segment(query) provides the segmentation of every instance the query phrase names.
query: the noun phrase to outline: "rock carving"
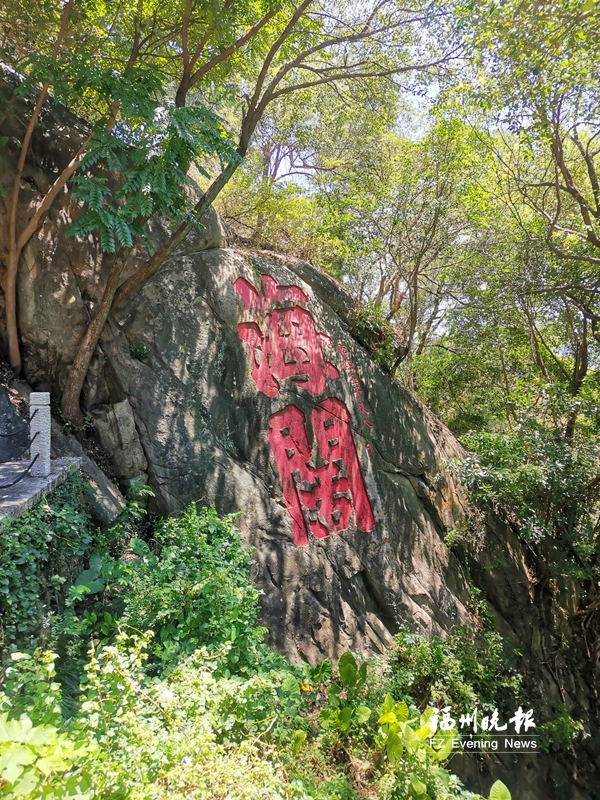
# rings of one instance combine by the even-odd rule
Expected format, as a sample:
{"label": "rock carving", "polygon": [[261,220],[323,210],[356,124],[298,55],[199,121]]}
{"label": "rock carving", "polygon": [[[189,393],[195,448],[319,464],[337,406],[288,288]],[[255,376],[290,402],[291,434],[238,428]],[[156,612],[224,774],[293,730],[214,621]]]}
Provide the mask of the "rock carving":
{"label": "rock carving", "polygon": [[258,389],[269,397],[274,398],[279,394],[281,383],[287,379],[299,384],[313,396],[321,395],[326,387],[326,380],[339,378],[339,370],[324,358],[322,347],[332,345],[332,339],[325,334],[317,332],[314,320],[310,313],[299,305],[272,308],[274,304],[288,301],[306,303],[308,299],[298,287],[290,286],[279,287],[271,276],[262,275],[263,293],[259,295],[251,284],[242,277],[235,281],[234,288],[243,300],[248,311],[253,311],[260,322],[243,322],[238,325],[238,335],[249,344],[253,360],[252,376]]}
{"label": "rock carving", "polygon": [[356,526],[361,530],[369,532],[373,530],[375,520],[366,490],[350,425],[350,415],[344,403],[336,398],[328,398],[311,412],[311,422],[315,437],[316,458],[309,444],[304,413],[292,404],[270,416],[269,442],[277,463],[283,486],[286,505],[291,517],[295,545],[306,546],[309,541],[308,532],[321,539],[348,529],[353,510]]}
{"label": "rock carving", "polygon": [[[367,532],[373,531],[375,520],[366,489],[350,424],[350,413],[342,400],[330,396],[311,412],[310,421],[314,435],[313,448],[309,444],[306,415],[292,403],[270,417],[268,438],[281,478],[286,506],[291,517],[295,544],[304,547],[309,541],[309,532],[321,539],[348,529],[354,511],[356,527]],[[323,347],[332,345],[331,337],[317,331],[312,315],[298,304],[308,302],[307,295],[297,286],[280,286],[270,275],[263,275],[261,294],[244,277],[235,280],[234,287],[248,311],[254,312],[254,320],[238,324],[238,335],[249,344],[252,358],[252,377],[259,391],[272,398],[279,394],[282,382],[286,379],[300,385],[315,398],[326,390],[327,380],[339,378],[339,370],[325,358]]]}

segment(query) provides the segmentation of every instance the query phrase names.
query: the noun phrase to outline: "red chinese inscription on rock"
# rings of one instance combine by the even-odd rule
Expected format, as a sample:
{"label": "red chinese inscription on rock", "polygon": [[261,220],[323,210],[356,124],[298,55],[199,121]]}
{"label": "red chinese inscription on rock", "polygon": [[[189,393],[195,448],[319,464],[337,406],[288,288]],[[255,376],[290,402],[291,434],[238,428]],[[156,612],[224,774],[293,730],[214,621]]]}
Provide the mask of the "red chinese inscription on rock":
{"label": "red chinese inscription on rock", "polygon": [[344,403],[337,398],[328,398],[311,412],[311,422],[314,434],[314,446],[312,451],[308,441],[305,414],[294,405],[290,405],[270,417],[269,441],[278,466],[283,486],[285,501],[292,520],[295,545],[308,545],[308,530],[320,539],[347,529],[354,510],[356,527],[364,531],[372,531],[375,522],[362,474],[350,425],[350,415]]}
{"label": "red chinese inscription on rock", "polygon": [[337,368],[325,359],[322,347],[332,345],[332,339],[325,334],[317,332],[313,318],[307,310],[299,306],[272,308],[278,302],[289,301],[307,303],[307,298],[299,288],[291,286],[278,287],[273,277],[262,275],[263,292],[259,295],[252,285],[242,277],[235,281],[234,288],[244,301],[247,310],[255,312],[261,318],[260,322],[247,322],[238,324],[238,335],[250,345],[253,362],[252,376],[259,390],[271,398],[278,396],[282,381],[288,379],[305,389],[313,396],[322,395],[326,386],[326,379],[340,377]]}
{"label": "red chinese inscription on rock", "polygon": [[[319,539],[348,529],[353,512],[356,526],[363,531],[373,531],[375,520],[367,493],[350,424],[350,415],[344,401],[329,397],[311,412],[310,423],[314,436],[310,446],[305,414],[292,403],[271,416],[268,437],[281,477],[286,505],[291,517],[295,544],[303,546],[308,544],[310,531]],[[317,331],[312,315],[299,304],[307,304],[307,297],[299,287],[278,285],[271,276],[263,274],[261,294],[244,278],[237,279],[233,287],[244,302],[247,311],[254,312],[255,320],[238,324],[238,335],[249,344],[252,357],[252,375],[258,389],[269,397],[277,397],[283,380],[289,379],[316,397],[325,391],[327,379],[339,378],[339,370],[324,357],[323,346],[332,346],[331,337]]]}

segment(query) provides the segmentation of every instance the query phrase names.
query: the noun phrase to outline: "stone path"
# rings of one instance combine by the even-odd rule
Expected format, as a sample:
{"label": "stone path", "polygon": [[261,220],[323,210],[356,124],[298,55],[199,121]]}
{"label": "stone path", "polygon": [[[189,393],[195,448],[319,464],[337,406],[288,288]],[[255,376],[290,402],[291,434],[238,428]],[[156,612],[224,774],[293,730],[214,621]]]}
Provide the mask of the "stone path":
{"label": "stone path", "polygon": [[[53,460],[51,464],[51,473],[46,477],[36,477],[26,476],[13,486],[5,489],[0,489],[0,520],[7,517],[13,516],[32,507],[42,496],[47,494],[66,479],[70,473],[80,468],[81,459],[72,457]],[[29,461],[13,461],[0,464],[0,485],[4,485],[18,476],[26,467]]]}

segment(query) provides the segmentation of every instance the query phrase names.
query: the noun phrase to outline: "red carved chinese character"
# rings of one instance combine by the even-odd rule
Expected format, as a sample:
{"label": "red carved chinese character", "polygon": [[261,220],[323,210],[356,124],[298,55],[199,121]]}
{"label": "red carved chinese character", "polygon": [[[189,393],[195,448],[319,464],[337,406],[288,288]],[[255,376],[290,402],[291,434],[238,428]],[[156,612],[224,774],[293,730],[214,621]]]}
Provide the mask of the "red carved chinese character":
{"label": "red carved chinese character", "polygon": [[256,311],[259,321],[245,322],[238,325],[238,335],[249,344],[253,360],[252,375],[258,389],[269,397],[277,397],[282,381],[289,379],[315,396],[324,393],[327,379],[335,379],[340,376],[337,368],[325,359],[322,347],[332,345],[332,339],[324,333],[317,332],[313,317],[307,310],[298,306],[275,308],[267,315],[267,311],[274,302],[307,302],[307,298],[298,287],[289,286],[279,287],[271,277],[264,275],[262,279],[264,293],[260,294],[243,278],[236,280],[234,287],[248,308]]}
{"label": "red carved chinese character", "polygon": [[259,314],[264,314],[276,303],[291,301],[295,303],[307,303],[308,299],[305,294],[298,286],[278,286],[277,282],[269,274],[261,275],[262,291],[260,295],[251,283],[241,277],[234,282],[234,289],[243,300],[247,310],[252,310]]}
{"label": "red carved chinese character", "polygon": [[319,539],[348,529],[353,512],[356,527],[364,531],[372,531],[375,522],[370,502],[366,490],[350,425],[350,415],[344,403],[336,398],[328,398],[312,411],[310,420],[314,434],[314,450],[309,447],[305,414],[292,404],[271,416],[268,438],[277,463],[283,486],[285,501],[292,520],[295,545],[308,545],[308,531],[312,532]]}

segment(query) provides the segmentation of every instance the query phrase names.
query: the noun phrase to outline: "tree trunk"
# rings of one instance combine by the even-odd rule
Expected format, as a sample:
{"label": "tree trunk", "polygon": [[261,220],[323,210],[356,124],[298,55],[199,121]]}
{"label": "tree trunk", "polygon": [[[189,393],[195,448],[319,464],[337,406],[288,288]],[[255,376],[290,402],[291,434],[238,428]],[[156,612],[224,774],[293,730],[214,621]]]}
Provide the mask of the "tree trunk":
{"label": "tree trunk", "polygon": [[16,284],[19,255],[18,249],[14,245],[9,248],[7,260],[6,272],[4,277],[3,286],[5,297],[5,313],[9,355],[9,363],[14,372],[18,375],[21,370],[21,361],[17,323],[16,294]]}
{"label": "tree trunk", "polygon": [[[136,290],[155,274],[192,229],[194,222],[183,222],[172,235],[151,257],[146,263],[120,287],[114,302],[115,306],[122,302],[127,296]],[[194,216],[198,221],[207,210],[230,179],[238,167],[238,163],[228,165],[212,184],[196,205],[194,209]]]}
{"label": "tree trunk", "polygon": [[190,86],[190,79],[188,74],[184,74],[181,81],[176,93],[175,102],[176,107],[184,107],[186,104],[187,94],[189,90]]}
{"label": "tree trunk", "polygon": [[[98,309],[80,342],[68,375],[61,403],[61,409],[66,419],[78,426],[83,425],[84,418],[79,403],[81,393],[90,363],[102,332],[103,327],[112,309],[155,274],[191,230],[194,222],[183,222],[172,235],[142,266],[139,270],[119,287],[120,280],[125,260],[131,251],[124,252],[117,257],[111,268],[106,286]],[[198,219],[207,211],[213,201],[237,169],[238,163],[228,165],[212,184],[194,208],[194,216]]]}
{"label": "tree trunk", "polygon": [[86,330],[80,342],[68,375],[67,381],[61,402],[61,411],[69,421],[78,426],[83,425],[84,417],[79,405],[80,396],[90,363],[105,323],[112,307],[114,297],[118,288],[122,272],[126,258],[130,251],[128,250],[118,255],[110,270],[106,286],[100,303],[96,313]]}
{"label": "tree trunk", "polygon": [[[5,311],[10,365],[17,375],[21,372],[21,360],[18,335],[16,305],[16,286],[19,256],[23,248],[36,229],[43,214],[36,212],[20,236],[17,235],[17,211],[21,177],[34,130],[51,83],[47,81],[43,85],[28,123],[21,143],[19,157],[13,180],[12,191],[8,199],[7,208],[9,243],[6,272],[3,283],[5,298]],[[53,49],[54,57],[58,55],[68,28],[70,16],[75,0],[68,0],[63,9],[60,28]],[[56,182],[52,188],[56,187]]]}

